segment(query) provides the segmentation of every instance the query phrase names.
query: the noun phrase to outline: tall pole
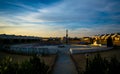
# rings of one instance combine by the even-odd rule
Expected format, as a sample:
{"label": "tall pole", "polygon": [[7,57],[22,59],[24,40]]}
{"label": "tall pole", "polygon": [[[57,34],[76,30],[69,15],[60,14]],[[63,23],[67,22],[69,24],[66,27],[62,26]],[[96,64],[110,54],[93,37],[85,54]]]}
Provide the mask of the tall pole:
{"label": "tall pole", "polygon": [[68,30],[66,30],[66,44],[68,44]]}

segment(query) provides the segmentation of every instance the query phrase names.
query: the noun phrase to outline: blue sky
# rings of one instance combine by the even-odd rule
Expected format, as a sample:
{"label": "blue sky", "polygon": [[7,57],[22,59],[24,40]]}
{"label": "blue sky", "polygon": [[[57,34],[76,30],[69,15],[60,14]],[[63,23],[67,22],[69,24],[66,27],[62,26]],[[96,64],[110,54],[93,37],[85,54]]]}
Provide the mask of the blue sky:
{"label": "blue sky", "polygon": [[38,36],[45,37],[61,37],[65,36],[65,30],[68,29],[69,31],[69,36],[73,37],[77,37],[90,36],[98,34],[111,33],[120,32],[120,0],[0,0],[0,34],[4,34],[3,33],[7,34],[26,35]]}

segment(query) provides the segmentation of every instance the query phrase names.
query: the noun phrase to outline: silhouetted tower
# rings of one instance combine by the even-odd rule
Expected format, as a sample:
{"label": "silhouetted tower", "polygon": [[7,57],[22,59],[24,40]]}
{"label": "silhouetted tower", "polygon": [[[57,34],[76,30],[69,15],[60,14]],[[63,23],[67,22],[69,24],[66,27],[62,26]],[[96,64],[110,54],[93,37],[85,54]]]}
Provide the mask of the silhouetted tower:
{"label": "silhouetted tower", "polygon": [[68,30],[66,30],[66,44],[68,44]]}

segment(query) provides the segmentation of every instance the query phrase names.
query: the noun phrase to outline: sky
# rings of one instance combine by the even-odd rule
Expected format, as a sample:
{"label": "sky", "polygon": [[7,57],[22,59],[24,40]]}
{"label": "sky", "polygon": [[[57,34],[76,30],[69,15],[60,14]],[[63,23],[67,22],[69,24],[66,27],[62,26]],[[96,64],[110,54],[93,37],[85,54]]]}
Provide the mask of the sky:
{"label": "sky", "polygon": [[69,32],[69,36],[72,37],[79,37],[92,36],[98,34],[113,33],[120,32],[120,0],[0,0],[0,34],[6,34],[25,35],[30,36],[49,37],[61,37],[65,36],[65,34],[66,28]]}

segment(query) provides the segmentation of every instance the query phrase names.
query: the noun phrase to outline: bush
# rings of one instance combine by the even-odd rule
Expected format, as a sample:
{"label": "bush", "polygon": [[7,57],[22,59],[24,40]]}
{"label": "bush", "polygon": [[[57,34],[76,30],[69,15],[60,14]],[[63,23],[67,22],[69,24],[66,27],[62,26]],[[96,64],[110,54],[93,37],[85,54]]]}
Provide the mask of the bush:
{"label": "bush", "polygon": [[115,58],[117,57],[111,57],[111,61],[106,60],[106,59],[101,57],[100,54],[96,54],[98,55],[95,55],[94,59],[91,60],[87,59],[88,61],[85,63],[87,64],[86,69],[84,72],[84,74],[120,74],[120,69],[119,71],[120,67],[120,62]]}
{"label": "bush", "polygon": [[0,74],[16,74],[18,70],[18,64],[17,63],[13,63],[12,60],[12,59],[13,58],[8,57],[4,58],[1,62],[0,60]]}
{"label": "bush", "polygon": [[8,57],[4,58],[1,62],[0,60],[0,74],[47,74],[48,69],[49,67],[45,64],[43,63],[45,62],[40,62],[42,61],[38,58],[40,57],[34,56],[32,58],[31,57],[29,61],[22,62],[21,64],[15,63],[13,63],[12,58]]}
{"label": "bush", "polygon": [[85,74],[105,74],[105,73],[107,69],[107,64],[108,64],[107,60],[103,59],[102,58],[100,55],[101,54],[97,54],[94,58],[93,60],[89,60],[86,64],[89,66],[86,66],[86,69]]}
{"label": "bush", "polygon": [[113,58],[112,56],[109,64],[109,69],[108,74],[120,74],[120,63],[115,56]]}

